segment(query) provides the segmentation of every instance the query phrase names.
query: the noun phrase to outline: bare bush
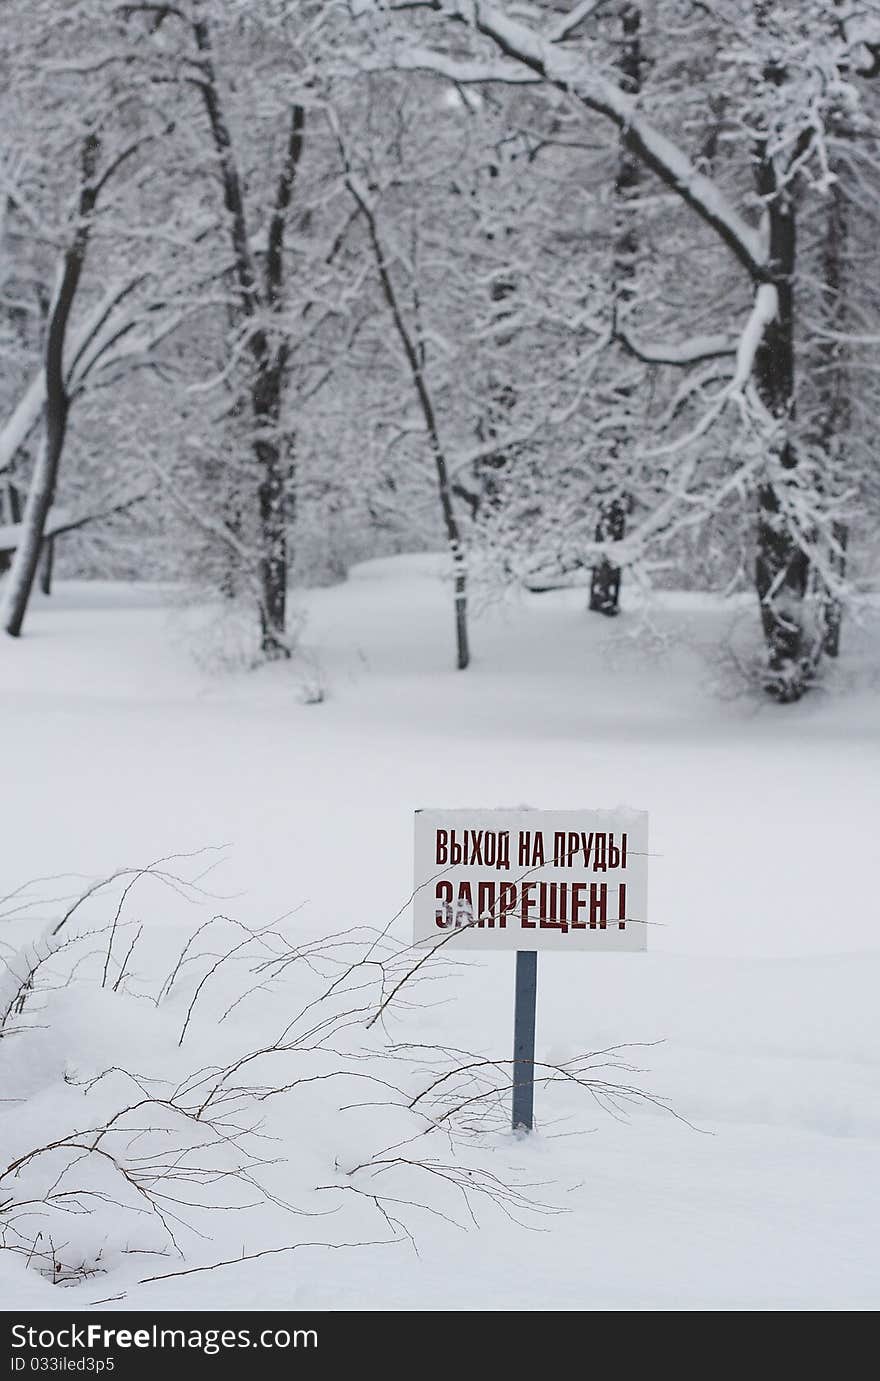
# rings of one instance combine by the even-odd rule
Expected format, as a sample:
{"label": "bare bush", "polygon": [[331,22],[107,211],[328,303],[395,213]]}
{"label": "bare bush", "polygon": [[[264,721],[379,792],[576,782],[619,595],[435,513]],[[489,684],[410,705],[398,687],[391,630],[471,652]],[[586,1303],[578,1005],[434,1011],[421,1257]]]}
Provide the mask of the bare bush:
{"label": "bare bush", "polygon": [[[410,1018],[430,1005],[431,984],[453,977],[459,963],[444,944],[418,952],[384,932],[361,926],[331,937],[299,941],[287,931],[288,916],[256,929],[218,909],[204,886],[205,858],[195,854],[185,877],[180,857],[121,871],[80,891],[34,941],[9,953],[0,990],[0,1094],[30,1041],[63,1050],[69,1002],[87,1002],[89,1023],[117,1022],[105,1039],[120,1044],[118,1057],[90,1069],[64,1066],[49,1116],[25,1081],[21,1120],[0,1163],[0,1244],[57,1284],[75,1284],[118,1268],[132,1254],[169,1258],[169,1267],[125,1282],[143,1283],[312,1244],[334,1249],[371,1242],[416,1244],[426,1217],[473,1227],[481,1204],[527,1226],[559,1210],[548,1198],[548,1187],[524,1180],[500,1159],[514,1074],[513,1060],[408,1039]],[[619,1047],[534,1067],[538,1086],[569,1085],[614,1117],[644,1103],[670,1111],[666,1103],[635,1085],[627,1048]],[[189,931],[171,966],[150,925],[131,913],[136,890],[150,882],[176,899],[210,908],[210,915]],[[253,1233],[267,1208],[276,1224],[290,1219],[292,1240],[220,1260],[210,1245],[231,1213],[244,1219]],[[293,1225],[306,1217],[327,1220],[319,1242]],[[0,918],[30,904],[20,892],[0,903]],[[309,1146],[309,1128],[322,1132],[319,1153]],[[304,1154],[308,1173],[289,1169]],[[98,1030],[95,1060],[106,1059]]]}

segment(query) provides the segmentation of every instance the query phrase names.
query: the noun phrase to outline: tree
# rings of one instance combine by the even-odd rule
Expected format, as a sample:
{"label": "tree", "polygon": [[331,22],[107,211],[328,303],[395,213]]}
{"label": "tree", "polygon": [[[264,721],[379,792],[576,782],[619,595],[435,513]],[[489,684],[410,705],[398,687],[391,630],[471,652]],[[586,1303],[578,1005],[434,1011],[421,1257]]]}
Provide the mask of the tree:
{"label": "tree", "polygon": [[441,422],[429,370],[429,347],[423,331],[420,285],[416,279],[409,284],[409,296],[415,307],[409,314],[405,311],[381,224],[376,188],[364,182],[354,165],[338,121],[334,118],[346,186],[363,220],[367,242],[381,289],[381,296],[396,335],[421,418],[430,453],[436,472],[438,497],[453,571],[456,660],[457,670],[466,670],[470,661],[467,618],[467,565],[460,523],[456,511],[451,486],[450,467],[441,433]]}
{"label": "tree", "polygon": [[[828,184],[827,134],[836,111],[859,104],[856,73],[873,74],[879,48],[849,24],[839,6],[815,0],[794,13],[749,0],[734,0],[713,10],[708,23],[732,26],[740,41],[730,47],[726,77],[735,108],[728,115],[741,165],[753,172],[754,190],[750,198],[740,175],[732,199],[717,176],[709,176],[606,71],[589,25],[599,6],[589,2],[541,27],[507,15],[496,4],[428,0],[384,9],[406,11],[406,29],[397,31],[391,59],[398,68],[430,70],[462,82],[509,83],[524,69],[586,111],[598,114],[618,127],[623,149],[651,173],[731,254],[751,286],[752,308],[739,333],[735,369],[710,419],[715,421],[730,403],[737,407],[753,451],[748,465],[757,499],[755,577],[767,654],[766,689],[780,701],[797,700],[811,684],[822,647],[810,635],[808,603],[812,532],[828,526],[827,490],[794,440],[796,391],[794,289],[798,266],[795,228],[800,198],[824,194]],[[668,507],[650,518],[647,529],[664,524]],[[761,213],[760,225],[749,219],[755,196]],[[357,11],[375,18],[378,7],[362,4]]]}
{"label": "tree", "polygon": [[[124,480],[126,494],[97,492],[78,505],[78,513],[52,513],[73,404],[97,386],[106,388],[140,365],[175,322],[160,315],[166,304],[148,298],[152,279],[146,263],[132,268],[115,226],[107,233],[100,221],[122,215],[144,173],[144,155],[167,128],[167,120],[146,107],[137,88],[109,79],[83,86],[82,53],[94,37],[94,14],[89,0],[69,6],[61,19],[41,30],[30,13],[16,12],[7,32],[7,59],[15,63],[17,75],[15,106],[8,111],[8,138],[16,156],[6,183],[7,248],[14,270],[20,258],[37,289],[40,304],[39,357],[33,361],[31,376],[19,388],[0,432],[0,473],[16,471],[16,495],[29,468],[26,503],[10,505],[11,522],[2,546],[11,559],[6,594],[5,630],[13,637],[20,634],[43,549],[47,560],[44,583],[51,577],[52,540],[63,531],[72,531],[99,514],[120,511],[144,495],[145,485]],[[31,464],[25,448],[41,420],[45,426],[36,458]],[[103,266],[91,276],[89,263],[97,244]]]}
{"label": "tree", "polygon": [[[507,579],[535,538],[535,508],[544,516],[555,494],[578,487],[580,507],[596,516],[599,490],[594,446],[585,447],[584,409],[592,413],[590,393],[601,348],[608,341],[612,324],[594,274],[574,252],[575,218],[560,198],[553,149],[543,143],[526,102],[514,109],[470,110],[453,88],[438,89],[429,82],[374,74],[353,80],[339,137],[345,176],[358,216],[350,244],[374,270],[375,315],[360,327],[350,360],[336,379],[338,392],[361,385],[356,415],[361,433],[384,435],[397,456],[390,475],[395,502],[411,512],[432,502],[425,491],[414,492],[414,477],[432,478],[441,520],[439,528],[451,557],[456,615],[457,666],[464,668],[469,656],[466,633],[467,589],[472,572],[484,586],[493,566]],[[429,128],[423,119],[426,105],[433,111]],[[570,292],[577,293],[578,309],[572,310]]]}
{"label": "tree", "polygon": [[[615,228],[612,270],[615,323],[615,334],[625,323],[628,307],[636,290],[635,278],[638,238],[632,200],[639,188],[641,169],[639,161],[624,147],[620,151],[614,186]],[[612,440],[609,467],[609,492],[601,504],[595,535],[596,542],[621,541],[625,533],[628,498],[615,474],[621,449],[631,448],[634,440],[632,424]],[[638,97],[642,83],[641,7],[627,1],[619,8],[620,48],[618,61],[621,89]],[[593,569],[590,586],[589,609],[612,617],[619,612],[621,569],[605,556]],[[623,401],[637,398],[640,391],[638,382],[623,384]]]}
{"label": "tree", "polygon": [[[271,192],[257,208],[263,221],[264,245],[258,254],[254,243],[257,215],[248,209],[248,180],[242,164],[244,139],[236,135],[227,106],[227,94],[218,64],[215,32],[220,14],[218,6],[195,0],[180,7],[137,3],[125,6],[133,24],[141,21],[141,37],[155,41],[155,79],[170,84],[186,110],[189,92],[202,112],[202,132],[210,150],[222,200],[222,230],[226,237],[229,272],[229,347],[246,359],[241,386],[247,397],[249,439],[257,466],[255,502],[259,540],[256,579],[262,654],[269,659],[290,655],[285,637],[288,569],[288,522],[290,510],[290,473],[293,463],[292,438],[283,434],[280,417],[291,341],[283,315],[286,270],[285,239],[305,137],[307,107],[299,100],[288,101],[272,115],[283,134],[281,157]],[[166,28],[179,31],[166,41]]]}
{"label": "tree", "polygon": [[98,166],[100,143],[97,134],[85,138],[82,149],[82,178],[73,239],[65,255],[60,279],[50,312],[45,350],[46,431],[22,519],[23,530],[12,566],[5,628],[12,637],[19,636],[38,564],[48,517],[54,499],[70,404],[64,373],[64,349],[70,315],[83,269],[99,187]]}

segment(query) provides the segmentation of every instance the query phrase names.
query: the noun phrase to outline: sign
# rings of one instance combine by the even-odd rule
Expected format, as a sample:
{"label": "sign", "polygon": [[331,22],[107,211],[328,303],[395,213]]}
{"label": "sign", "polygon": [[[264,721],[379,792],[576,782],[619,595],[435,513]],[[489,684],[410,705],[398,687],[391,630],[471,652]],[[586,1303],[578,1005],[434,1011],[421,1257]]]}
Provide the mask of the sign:
{"label": "sign", "polygon": [[516,951],[513,1057],[511,1063],[512,1127],[515,1133],[532,1131],[534,1123],[535,1047],[538,950],[575,951],[641,951],[647,949],[647,889],[648,813],[624,808],[608,811],[536,811],[522,808],[514,810],[420,810],[415,815],[414,941],[416,945]]}
{"label": "sign", "polygon": [[647,887],[648,815],[643,811],[620,808],[612,810],[544,811],[521,809],[421,810],[415,816],[414,940],[418,944],[444,942],[455,950],[639,951],[647,949]]}

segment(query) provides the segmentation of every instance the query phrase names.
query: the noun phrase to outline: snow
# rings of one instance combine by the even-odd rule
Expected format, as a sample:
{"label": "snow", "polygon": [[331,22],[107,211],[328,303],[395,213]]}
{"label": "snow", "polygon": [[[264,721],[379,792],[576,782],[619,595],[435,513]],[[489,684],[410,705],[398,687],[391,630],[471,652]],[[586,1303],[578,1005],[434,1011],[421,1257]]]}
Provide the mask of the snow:
{"label": "snow", "polygon": [[563,41],[588,17],[598,9],[601,0],[583,0],[582,4],[577,5],[558,22],[548,33],[548,40],[555,43]]}
{"label": "snow", "polygon": [[737,350],[735,375],[731,385],[732,393],[744,389],[752,374],[756,355],[768,327],[778,314],[778,292],[773,284],[764,283],[757,288],[753,308],[742,334]]}
{"label": "snow", "polygon": [[[520,1227],[489,1205],[469,1232],[426,1213],[414,1224],[418,1257],[407,1242],[331,1250],[319,1245],[167,1281],[135,1282],[181,1266],[171,1258],[131,1256],[104,1210],[71,1220],[66,1232],[85,1258],[105,1249],[106,1272],[62,1291],[0,1250],[0,1290],[6,1307],[139,1309],[528,1310],[870,1310],[878,1305],[880,1214],[876,1183],[880,1114],[875,844],[880,739],[875,674],[880,643],[876,627],[846,628],[844,658],[825,691],[784,709],[725,683],[711,652],[726,635],[747,646],[758,617],[752,602],[678,593],[657,597],[652,641],[629,640],[641,613],[632,603],[616,623],[585,614],[580,592],[544,593],[490,608],[473,624],[474,666],[454,671],[451,591],[436,557],[402,557],[359,566],[345,585],[303,594],[305,654],[286,665],[209,675],[190,656],[191,622],[158,587],[63,582],[49,601],[37,595],[26,638],[0,643],[0,710],[5,728],[0,897],[29,879],[80,875],[36,885],[27,896],[70,896],[90,878],[175,853],[227,846],[207,884],[221,896],[205,913],[149,881],[131,900],[148,949],[134,968],[167,973],[188,934],[215,910],[258,926],[291,912],[283,927],[300,942],[356,925],[385,926],[411,892],[412,811],[423,806],[644,807],[651,815],[648,954],[539,957],[538,1058],[551,1061],[630,1042],[625,1058],[644,1072],[625,1076],[673,1107],[634,1106],[621,1121],[572,1091],[537,1092],[538,1135],[490,1137],[478,1163],[540,1185],[539,1199],[563,1210]],[[22,1152],[32,1135],[62,1134],[113,1103],[113,1078],[85,1098],[74,1082],[115,1063],[170,1081],[256,1043],[300,995],[294,980],[216,1024],[229,995],[220,981],[179,1049],[176,1043],[192,989],[182,977],[178,994],[162,1006],[83,982],[48,994],[38,1029],[0,1042],[0,1096],[19,1100],[2,1120],[0,1163]],[[369,1206],[323,1190],[368,1151],[395,1140],[405,1118],[375,1107],[340,1113],[351,1092],[326,1081],[300,1097],[266,1106],[279,1164],[270,1171],[272,1189],[328,1219],[284,1219],[277,1209],[214,1216],[211,1242],[186,1239],[187,1264],[205,1264],[295,1242],[360,1242],[389,1236]],[[514,955],[464,956],[423,1005],[400,1018],[405,1037],[510,1057]],[[0,941],[33,944],[62,905],[45,903],[0,924]],[[411,921],[405,907],[391,932],[406,941]],[[378,1027],[363,1038],[382,1064]]]}
{"label": "snow", "polygon": [[702,362],[706,360],[737,354],[737,342],[728,333],[696,336],[681,343],[647,342],[635,341],[620,331],[619,338],[624,345],[641,360],[651,363],[663,363],[678,366]]}

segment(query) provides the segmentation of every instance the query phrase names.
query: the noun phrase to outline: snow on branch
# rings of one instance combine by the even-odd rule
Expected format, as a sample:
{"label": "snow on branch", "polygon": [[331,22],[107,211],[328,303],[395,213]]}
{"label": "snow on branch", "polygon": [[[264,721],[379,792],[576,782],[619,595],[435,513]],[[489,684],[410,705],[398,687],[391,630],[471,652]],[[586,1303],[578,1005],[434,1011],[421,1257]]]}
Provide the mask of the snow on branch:
{"label": "snow on branch", "polygon": [[768,326],[776,317],[778,310],[778,295],[776,287],[769,283],[762,283],[757,289],[752,310],[741,335],[736,352],[736,369],[730,388],[730,393],[739,393],[744,389],[751,376],[756,355]]}
{"label": "snow on branch", "polygon": [[[542,82],[541,76],[525,68],[509,63],[476,59],[455,58],[418,45],[396,51],[392,65],[395,69],[403,71],[427,71],[446,78],[457,86],[493,83],[516,85],[536,85]],[[386,58],[380,58],[371,60],[361,60],[358,64],[361,70],[387,70],[389,64]]]}
{"label": "snow on branch", "polygon": [[555,43],[563,42],[572,35],[583,22],[599,10],[603,4],[605,0],[583,0],[574,9],[560,19],[548,34],[549,41]]}
{"label": "snow on branch", "polygon": [[[114,313],[121,303],[142,280],[141,274],[113,286],[95,305],[72,334],[65,351],[67,385],[74,390],[96,361],[118,337],[119,328],[116,323]],[[18,452],[41,418],[46,401],[46,380],[42,364],[26,387],[0,430],[0,474],[12,467]]]}
{"label": "snow on branch", "polygon": [[0,429],[0,474],[11,467],[18,451],[24,443],[41,416],[46,400],[46,388],[44,371],[42,367],[27,386],[6,422]]}
{"label": "snow on branch", "polygon": [[[422,3],[378,4],[360,0],[353,7],[356,13],[418,9],[427,9],[450,21],[463,23],[491,41],[508,62],[498,65],[486,62],[482,80],[510,81],[511,66],[520,65],[616,124],[626,147],[684,201],[716,233],[755,280],[765,281],[769,273],[766,251],[758,230],[750,225],[730,203],[715,181],[695,167],[685,152],[641,114],[637,100],[601,75],[584,52],[565,49],[559,42],[504,13],[500,6],[476,0],[426,0]],[[397,48],[389,65],[430,70],[455,79],[456,60],[419,45]],[[465,63],[463,80],[475,81],[473,61]]]}
{"label": "snow on branch", "polygon": [[624,332],[617,331],[616,338],[628,352],[643,362],[651,364],[664,364],[682,367],[737,354],[738,346],[737,340],[726,333],[718,333],[711,335],[696,336],[678,345],[655,342],[640,343],[634,340]]}

